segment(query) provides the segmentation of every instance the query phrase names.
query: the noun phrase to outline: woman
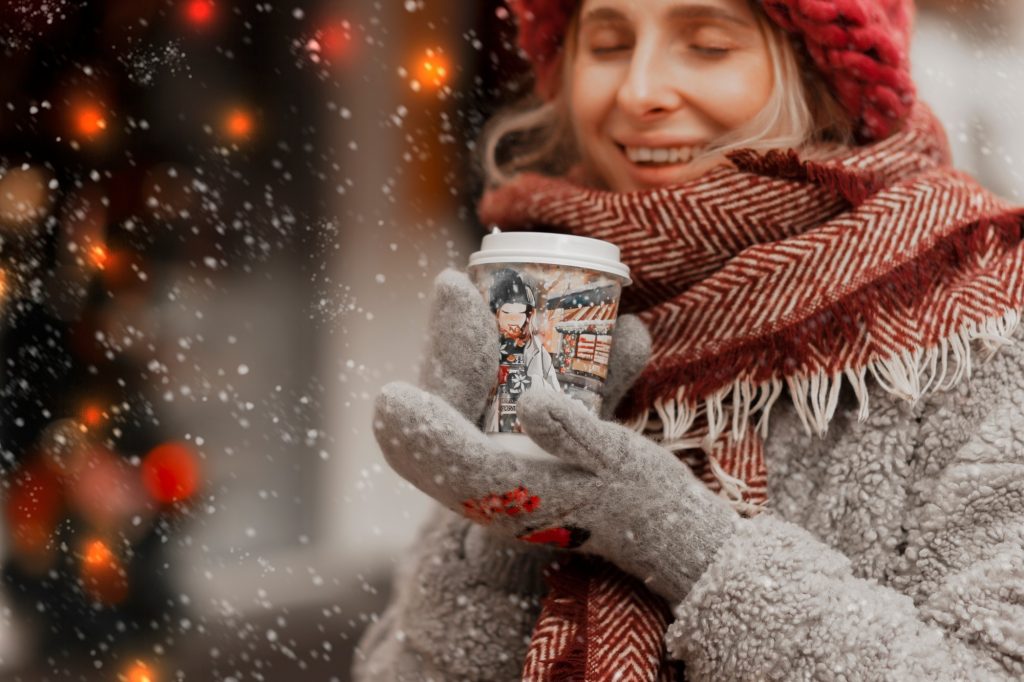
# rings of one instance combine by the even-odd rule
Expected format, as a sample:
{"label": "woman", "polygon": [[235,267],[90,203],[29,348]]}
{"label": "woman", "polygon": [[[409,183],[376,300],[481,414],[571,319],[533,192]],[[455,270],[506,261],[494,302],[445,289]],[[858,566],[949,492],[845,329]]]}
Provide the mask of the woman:
{"label": "woman", "polygon": [[597,419],[565,396],[529,391],[519,402],[523,431],[562,461],[526,464],[492,447],[476,427],[496,370],[496,331],[487,309],[463,275],[449,271],[438,277],[433,325],[460,329],[458,343],[431,342],[437,363],[417,387],[391,383],[378,399],[374,430],[389,464],[449,509],[437,515],[397,577],[394,602],[364,637],[356,670],[358,679],[576,680],[1019,679],[1024,672],[1024,415],[1024,351],[1011,343],[1024,302],[1022,215],[952,169],[944,133],[924,105],[915,101],[906,58],[913,7],[905,0],[578,0],[523,0],[514,4],[523,48],[534,64],[542,105],[499,121],[492,129],[485,167],[493,184],[480,205],[481,219],[508,229],[553,229],[619,243],[633,276],[616,336],[605,402],[615,405],[624,424]]}

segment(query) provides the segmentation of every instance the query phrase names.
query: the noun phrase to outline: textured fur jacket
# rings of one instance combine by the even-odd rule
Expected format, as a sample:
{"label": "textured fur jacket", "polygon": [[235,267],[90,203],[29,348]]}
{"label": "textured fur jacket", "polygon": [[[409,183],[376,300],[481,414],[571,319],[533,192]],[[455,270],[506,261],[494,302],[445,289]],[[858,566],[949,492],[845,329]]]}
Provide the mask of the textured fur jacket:
{"label": "textured fur jacket", "polygon": [[[771,512],[743,522],[741,530],[725,544],[687,597],[673,609],[676,619],[666,636],[670,655],[685,662],[688,680],[991,680],[1024,679],[1024,329],[1018,328],[1011,343],[983,364],[976,353],[972,376],[945,392],[927,394],[916,405],[900,401],[869,382],[870,415],[864,423],[857,420],[857,400],[847,385],[826,437],[807,436],[790,400],[780,400],[772,415],[766,454]],[[551,559],[550,550],[518,547],[513,550],[479,552],[469,522],[446,510],[437,510],[395,576],[392,603],[365,634],[356,654],[355,678],[362,682],[385,680],[518,680],[544,588],[539,571]]]}

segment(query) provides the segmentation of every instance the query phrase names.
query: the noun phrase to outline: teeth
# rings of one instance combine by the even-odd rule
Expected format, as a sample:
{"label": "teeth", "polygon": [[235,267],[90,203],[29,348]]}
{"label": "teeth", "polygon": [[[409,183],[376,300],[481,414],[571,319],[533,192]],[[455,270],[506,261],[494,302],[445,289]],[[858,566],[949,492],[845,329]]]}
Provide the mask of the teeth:
{"label": "teeth", "polygon": [[652,156],[652,150],[648,148],[627,148],[627,154],[630,159],[635,162],[647,162],[651,160]]}
{"label": "teeth", "polygon": [[628,158],[635,163],[671,164],[680,163],[689,163],[704,147],[653,148],[637,147],[626,147],[626,153]]}

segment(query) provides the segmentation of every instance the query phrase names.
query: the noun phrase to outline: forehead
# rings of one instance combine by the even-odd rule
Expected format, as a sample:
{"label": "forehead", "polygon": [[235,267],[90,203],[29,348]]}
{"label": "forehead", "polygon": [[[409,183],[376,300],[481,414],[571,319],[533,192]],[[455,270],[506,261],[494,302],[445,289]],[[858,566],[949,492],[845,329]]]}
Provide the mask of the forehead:
{"label": "forehead", "polygon": [[753,25],[754,16],[748,0],[584,0],[581,10],[581,26],[594,22],[635,21],[645,18],[654,18],[665,21],[680,21],[700,19],[713,19],[740,25]]}
{"label": "forehead", "polygon": [[500,306],[500,311],[507,314],[525,313],[527,309],[527,305],[522,303],[507,303]]}

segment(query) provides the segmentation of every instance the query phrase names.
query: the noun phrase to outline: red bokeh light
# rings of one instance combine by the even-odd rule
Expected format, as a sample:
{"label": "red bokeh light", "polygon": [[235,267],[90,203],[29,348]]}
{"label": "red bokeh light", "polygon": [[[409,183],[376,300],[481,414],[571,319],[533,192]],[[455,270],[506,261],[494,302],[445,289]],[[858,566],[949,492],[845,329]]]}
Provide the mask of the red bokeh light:
{"label": "red bokeh light", "polygon": [[338,61],[346,57],[350,52],[353,46],[352,25],[347,21],[331,22],[316,33],[316,38],[321,56],[330,61]]}
{"label": "red bokeh light", "polygon": [[91,428],[99,425],[103,418],[103,411],[98,405],[86,405],[82,411],[82,420],[86,426]]}
{"label": "red bokeh light", "polygon": [[156,447],[147,454],[142,465],[142,478],[147,491],[154,500],[167,504],[187,500],[196,493],[199,483],[199,468],[198,457],[190,445],[185,443],[171,442]]}
{"label": "red bokeh light", "polygon": [[329,17],[318,23],[318,27],[307,41],[306,50],[311,61],[316,64],[333,65],[340,65],[352,62],[359,44],[356,38],[356,29],[350,21],[334,17]]}
{"label": "red bokeh light", "polygon": [[350,42],[350,33],[341,26],[337,25],[331,25],[319,32],[319,40],[323,53],[329,57],[337,57],[341,55]]}
{"label": "red bokeh light", "polygon": [[74,128],[76,133],[80,136],[87,138],[94,138],[99,136],[107,129],[107,123],[106,118],[101,107],[95,104],[82,104],[74,108],[73,114]]}
{"label": "red bokeh light", "polygon": [[215,12],[215,6],[213,0],[188,0],[185,4],[184,11],[186,19],[191,23],[198,26],[205,26],[212,22]]}

